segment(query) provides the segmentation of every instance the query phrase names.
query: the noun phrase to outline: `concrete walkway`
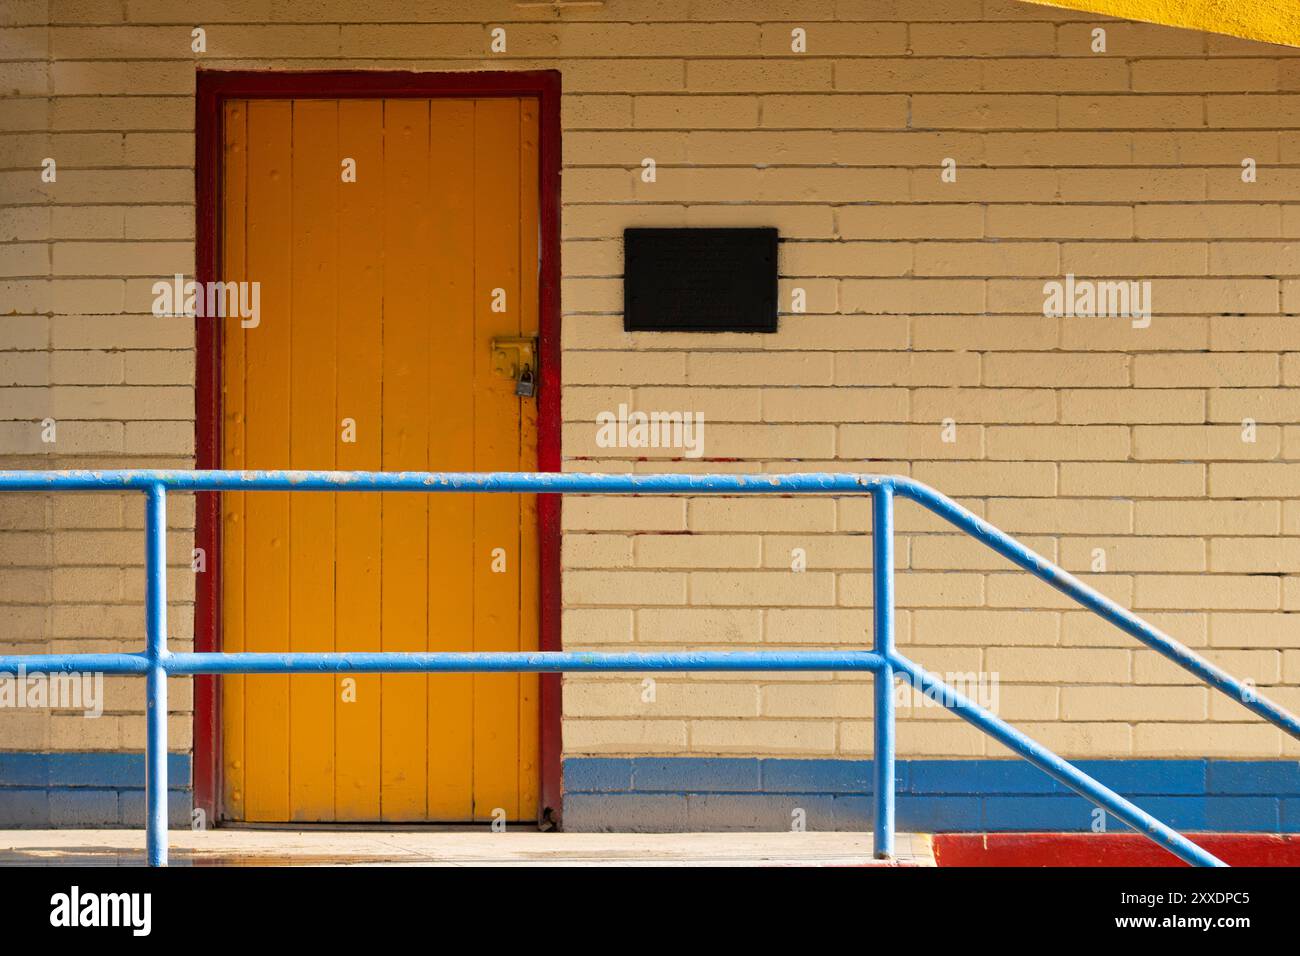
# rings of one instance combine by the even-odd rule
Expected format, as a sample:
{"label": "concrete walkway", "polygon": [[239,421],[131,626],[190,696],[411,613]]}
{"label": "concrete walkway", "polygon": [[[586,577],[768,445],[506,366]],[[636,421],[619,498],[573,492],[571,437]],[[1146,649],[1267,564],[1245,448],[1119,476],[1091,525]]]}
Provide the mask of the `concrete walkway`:
{"label": "concrete walkway", "polygon": [[[547,833],[518,828],[495,834],[485,829],[311,829],[299,830],[225,828],[207,831],[172,831],[171,864],[203,866],[234,865],[567,866],[800,866],[935,865],[928,835],[897,834],[898,859],[892,863],[874,860],[870,833],[700,833],[678,834]],[[0,865],[142,865],[144,832],[137,830],[0,830]]]}

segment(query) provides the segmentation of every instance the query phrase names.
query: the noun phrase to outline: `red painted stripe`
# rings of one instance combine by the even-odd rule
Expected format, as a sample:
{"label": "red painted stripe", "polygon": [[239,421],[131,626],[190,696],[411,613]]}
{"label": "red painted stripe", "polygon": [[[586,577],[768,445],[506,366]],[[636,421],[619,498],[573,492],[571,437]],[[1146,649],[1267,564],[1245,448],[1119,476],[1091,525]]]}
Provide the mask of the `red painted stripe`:
{"label": "red painted stripe", "polygon": [[[561,472],[561,322],[560,293],[562,124],[560,114],[561,76],[557,70],[530,74],[540,103],[539,159],[540,163],[540,222],[541,232],[539,301],[538,469],[545,472]],[[562,651],[561,622],[561,525],[562,495],[538,495],[540,600],[539,643],[542,651]],[[539,822],[562,823],[562,677],[557,673],[539,677],[540,763]]]}
{"label": "red painted stripe", "polygon": [[[935,834],[932,839],[937,865],[949,867],[1156,867],[1188,865],[1145,837],[1135,833],[968,833],[964,834]],[[1199,845],[1232,866],[1269,867],[1300,867],[1300,834],[1263,834],[1205,833],[1186,835]]]}
{"label": "red painted stripe", "polygon": [[[196,95],[196,203],[197,209],[195,278],[199,283],[217,279],[220,238],[218,234],[223,127],[221,101],[203,72],[198,74]],[[209,824],[219,820],[221,777],[218,678],[210,674],[194,677],[193,776],[193,806],[206,814]],[[205,470],[221,467],[220,322],[196,318],[196,469]],[[196,547],[204,549],[208,570],[197,578],[194,647],[199,653],[220,650],[220,494],[202,493],[196,495]]]}

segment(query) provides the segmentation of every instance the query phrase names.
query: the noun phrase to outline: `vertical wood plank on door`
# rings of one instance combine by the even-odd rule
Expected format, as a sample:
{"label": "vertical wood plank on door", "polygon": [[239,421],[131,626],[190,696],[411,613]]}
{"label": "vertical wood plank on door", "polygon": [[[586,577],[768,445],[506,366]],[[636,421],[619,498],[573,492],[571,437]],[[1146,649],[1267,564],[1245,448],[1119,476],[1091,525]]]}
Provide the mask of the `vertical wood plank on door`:
{"label": "vertical wood plank on door", "polygon": [[[424,470],[428,462],[429,422],[428,381],[431,309],[427,258],[431,240],[429,190],[429,101],[392,99],[385,102],[384,159],[385,193],[384,199],[383,436],[382,460],[385,471]],[[385,651],[424,651],[428,645],[428,535],[426,495],[395,493],[382,496],[382,646]],[[382,817],[386,820],[424,819],[427,813],[427,718],[428,678],[417,674],[387,675],[382,677]]]}
{"label": "vertical wood plank on door", "polygon": [[[540,232],[539,171],[540,106],[536,99],[524,99],[520,103],[519,194],[519,228],[520,322],[522,335],[539,335]],[[527,819],[536,817],[540,782],[539,752],[540,748],[540,675],[523,673],[519,676],[517,785],[519,796],[518,818]],[[517,563],[519,584],[519,650],[539,649],[540,604],[539,551],[537,495],[520,496],[520,559]],[[521,399],[519,414],[519,456],[515,467],[522,471],[537,471],[538,399]],[[545,387],[558,388],[558,382],[549,382]]]}
{"label": "vertical wood plank on door", "polygon": [[[430,102],[431,151],[429,168],[432,232],[426,268],[432,280],[429,334],[433,340],[429,369],[430,469],[466,472],[474,469],[475,356],[487,346],[476,341],[474,326],[474,103],[468,100],[444,99]],[[428,536],[429,650],[464,651],[473,647],[474,605],[473,568],[475,556],[473,495],[435,494],[428,497]],[[429,816],[436,820],[466,820],[473,800],[474,676],[445,674],[428,676]]]}
{"label": "vertical wood plank on door", "polygon": [[[513,470],[519,463],[519,405],[512,380],[492,374],[489,344],[492,337],[520,335],[519,229],[519,100],[510,99],[482,99],[475,102],[475,336],[480,346],[474,358],[476,375],[475,470],[482,471]],[[519,650],[520,503],[517,495],[475,495],[474,608],[475,651]],[[518,717],[520,680],[518,674],[475,675],[474,818],[489,821],[501,810],[511,820],[519,818],[518,765],[519,758]],[[507,562],[507,573],[493,573],[492,552],[502,548]],[[505,311],[492,310],[497,289],[505,291]]]}
{"label": "vertical wood plank on door", "polygon": [[[336,101],[299,99],[293,103],[292,254],[290,405],[290,468],[333,470],[340,434],[335,408],[336,360],[336,297],[339,165]],[[334,651],[334,604],[325,597],[334,593],[334,494],[296,494],[290,496],[290,651]],[[303,675],[290,678],[290,797],[293,820],[307,822],[334,821],[334,675]]]}
{"label": "vertical wood plank on door", "polygon": [[[289,458],[290,382],[291,234],[292,200],[291,155],[292,111],[290,101],[250,101],[249,107],[247,279],[260,282],[260,325],[245,332],[246,368],[246,452],[248,468],[281,468]],[[260,492],[246,495],[246,563],[254,572],[247,575],[245,631],[248,651],[283,651],[289,631],[289,493]],[[289,676],[259,675],[245,677],[246,710],[256,721],[246,739],[246,820],[291,820],[289,789]]]}
{"label": "vertical wood plank on door", "polygon": [[[223,260],[221,274],[226,281],[246,281],[245,245],[247,193],[247,101],[230,101],[224,109],[224,210],[221,243]],[[244,560],[245,494],[227,492],[221,496],[222,538],[221,558],[223,650],[235,653],[245,651],[245,565]],[[245,442],[245,332],[238,316],[223,321],[222,432],[222,462],[225,468],[246,469]],[[236,820],[244,817],[245,773],[244,675],[227,675],[218,679],[221,690],[221,734],[226,757],[223,768],[223,807],[226,814]]]}
{"label": "vertical wood plank on door", "polygon": [[[378,100],[343,100],[338,105],[339,155],[357,161],[357,181],[341,185],[339,193],[338,344],[337,415],[356,421],[356,442],[338,445],[339,469],[379,471],[383,466],[381,451],[384,172],[383,159],[383,103]],[[337,494],[336,585],[334,600],[338,650],[380,651],[381,498],[374,493]],[[380,820],[380,674],[336,675],[336,813],[340,820]],[[346,703],[341,700],[342,680],[354,680],[355,701]]]}

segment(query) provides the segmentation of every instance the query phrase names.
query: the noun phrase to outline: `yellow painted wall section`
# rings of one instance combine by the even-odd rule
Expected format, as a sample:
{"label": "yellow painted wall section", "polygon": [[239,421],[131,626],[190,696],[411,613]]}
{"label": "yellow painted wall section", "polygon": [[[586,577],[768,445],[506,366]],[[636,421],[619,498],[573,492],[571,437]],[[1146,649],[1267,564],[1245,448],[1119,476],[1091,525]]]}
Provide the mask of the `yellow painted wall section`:
{"label": "yellow painted wall section", "polygon": [[1300,46],[1300,8],[1286,0],[1023,0],[1028,3],[1096,13],[1132,20],[1224,34],[1266,42]]}

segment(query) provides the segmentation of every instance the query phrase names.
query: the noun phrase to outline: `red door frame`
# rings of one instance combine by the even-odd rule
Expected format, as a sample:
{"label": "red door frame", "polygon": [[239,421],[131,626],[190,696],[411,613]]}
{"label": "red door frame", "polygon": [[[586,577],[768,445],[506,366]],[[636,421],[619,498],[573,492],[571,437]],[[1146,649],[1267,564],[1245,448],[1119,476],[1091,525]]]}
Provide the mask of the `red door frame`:
{"label": "red door frame", "polygon": [[[196,279],[201,282],[219,279],[224,141],[222,117],[225,100],[262,98],[535,97],[539,102],[539,192],[540,214],[538,467],[543,471],[560,471],[560,138],[560,73],[556,71],[433,73],[394,71],[328,71],[294,72],[200,70],[197,74],[196,113]],[[220,322],[196,319],[196,468],[220,468],[222,437]],[[220,698],[216,676],[195,677],[193,801],[213,822],[221,820],[221,777]],[[196,591],[195,649],[201,652],[221,650],[220,497],[214,493],[197,494],[196,543],[207,555],[207,572],[200,577]],[[560,650],[560,495],[540,495],[538,500],[540,597],[539,643],[542,650]],[[561,810],[561,678],[557,673],[540,675],[540,764],[539,819],[559,825]]]}

